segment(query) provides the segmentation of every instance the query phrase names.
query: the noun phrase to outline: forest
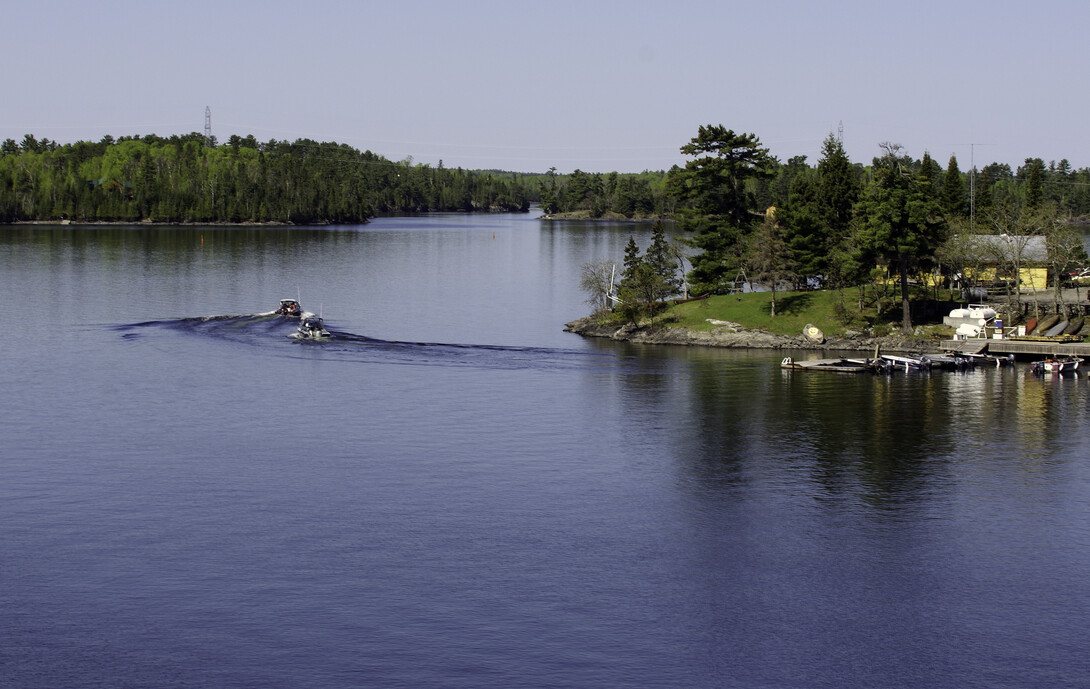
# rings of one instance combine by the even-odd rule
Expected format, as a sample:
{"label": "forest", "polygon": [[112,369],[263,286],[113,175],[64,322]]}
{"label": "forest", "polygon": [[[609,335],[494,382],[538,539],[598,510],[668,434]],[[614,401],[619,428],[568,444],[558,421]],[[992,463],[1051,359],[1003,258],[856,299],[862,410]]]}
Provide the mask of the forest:
{"label": "forest", "polygon": [[[106,137],[97,142],[60,143],[28,134],[19,143],[9,138],[0,145],[0,223],[34,220],[266,223],[359,223],[377,215],[436,211],[523,212],[538,202],[546,215],[595,218],[675,218],[693,210],[692,202],[669,183],[684,171],[678,166],[666,171],[590,173],[576,169],[569,174],[471,170],[392,160],[336,142],[257,140],[232,134],[224,144],[196,132],[185,135]],[[1028,159],[1016,169],[994,162],[978,170],[961,171],[954,156],[944,169],[925,152],[919,160],[909,160],[907,165],[927,178],[949,214],[967,216],[971,207],[984,213],[995,204],[1026,201],[1051,203],[1068,219],[1090,219],[1090,168],[1074,169],[1069,163]],[[769,154],[760,175],[746,181],[746,192],[755,209],[784,206],[797,180],[817,179],[820,170],[801,156],[782,162]],[[876,158],[869,164],[849,163],[848,171],[857,189],[874,180]]]}
{"label": "forest", "polygon": [[[934,190],[942,196],[944,207],[950,213],[969,216],[971,200],[975,210],[985,211],[997,204],[1025,201],[1029,194],[1034,202],[1053,202],[1065,217],[1078,222],[1090,222],[1090,168],[1074,169],[1067,160],[1045,162],[1039,158],[1027,159],[1015,169],[1004,163],[990,163],[976,170],[960,170],[956,155],[951,157],[944,168],[925,151],[920,158],[907,161],[911,169],[926,176]],[[637,174],[587,173],[577,170],[567,175],[534,176],[531,193],[546,214],[576,213],[593,218],[615,215],[631,218],[671,217],[685,205],[668,187],[667,179],[681,170],[678,166],[668,171],[646,171]],[[781,206],[786,202],[796,177],[816,178],[819,170],[801,155],[782,162],[771,156],[764,174],[748,183],[747,188],[755,207]],[[849,163],[854,183],[861,187],[873,180],[876,162],[881,158],[882,149],[876,144],[877,157],[866,165],[858,162]]]}
{"label": "forest", "polygon": [[253,136],[232,136],[222,145],[199,134],[106,138],[96,143],[83,141],[63,145],[27,134],[19,145],[9,138],[0,147],[0,223],[34,220],[266,223],[361,223],[379,214],[437,211],[527,211],[532,200],[520,175],[504,175],[414,164],[409,160],[397,162],[342,144],[306,140],[258,142]]}

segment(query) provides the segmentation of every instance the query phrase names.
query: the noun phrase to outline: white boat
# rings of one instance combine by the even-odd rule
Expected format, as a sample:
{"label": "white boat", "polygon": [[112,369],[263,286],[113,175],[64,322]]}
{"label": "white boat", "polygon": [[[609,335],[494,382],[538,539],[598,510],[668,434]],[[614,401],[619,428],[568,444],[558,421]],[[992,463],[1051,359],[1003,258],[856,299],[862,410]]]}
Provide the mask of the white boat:
{"label": "white boat", "polygon": [[1007,365],[1013,366],[1015,362],[1014,354],[1002,355],[995,355],[966,353],[959,356],[965,359],[971,366],[989,365],[993,365],[997,368]]}
{"label": "white boat", "polygon": [[1051,373],[1072,372],[1078,369],[1083,358],[1067,355],[1062,356],[1056,356],[1035,362],[1031,365],[1033,372],[1038,374]]}
{"label": "white boat", "polygon": [[280,300],[279,308],[274,313],[277,315],[296,318],[301,317],[303,313],[298,300],[290,298],[285,298]]}
{"label": "white boat", "polygon": [[913,371],[930,370],[931,366],[929,360],[902,356],[882,354],[879,358],[887,363],[892,370],[897,370],[902,369],[906,371]]}
{"label": "white boat", "polygon": [[324,327],[322,318],[317,316],[309,316],[301,319],[300,324],[296,332],[288,336],[300,340],[321,340],[328,339],[332,336]]}

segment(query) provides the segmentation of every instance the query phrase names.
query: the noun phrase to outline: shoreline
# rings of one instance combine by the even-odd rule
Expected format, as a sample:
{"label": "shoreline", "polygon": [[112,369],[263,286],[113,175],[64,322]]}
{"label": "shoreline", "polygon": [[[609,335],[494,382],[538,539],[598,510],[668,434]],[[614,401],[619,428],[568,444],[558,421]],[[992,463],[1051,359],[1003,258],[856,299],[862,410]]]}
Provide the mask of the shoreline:
{"label": "shoreline", "polygon": [[876,336],[864,334],[824,339],[820,344],[803,336],[785,336],[759,330],[750,330],[730,325],[718,326],[709,331],[695,331],[683,328],[662,327],[653,329],[631,325],[601,324],[590,315],[565,324],[564,331],[587,337],[595,337],[642,344],[664,344],[668,345],[785,350],[842,351],[874,351],[877,346],[883,351],[907,354],[938,354],[942,352],[940,342],[901,335]]}
{"label": "shoreline", "polygon": [[[156,221],[146,220],[72,220],[22,220],[0,223],[0,225],[13,226],[38,225],[87,227],[94,226],[153,226],[176,227],[199,226],[246,227],[280,227],[321,226],[330,225],[334,223],[309,223],[305,225],[278,221],[256,222],[229,222],[225,221],[189,222]],[[349,223],[353,224],[367,224],[365,223]]]}
{"label": "shoreline", "polygon": [[671,216],[639,216],[629,217],[613,212],[606,212],[598,216],[592,216],[589,211],[569,211],[541,215],[536,219],[550,221],[578,221],[601,222],[629,223],[638,224],[658,221],[669,222],[676,222]]}

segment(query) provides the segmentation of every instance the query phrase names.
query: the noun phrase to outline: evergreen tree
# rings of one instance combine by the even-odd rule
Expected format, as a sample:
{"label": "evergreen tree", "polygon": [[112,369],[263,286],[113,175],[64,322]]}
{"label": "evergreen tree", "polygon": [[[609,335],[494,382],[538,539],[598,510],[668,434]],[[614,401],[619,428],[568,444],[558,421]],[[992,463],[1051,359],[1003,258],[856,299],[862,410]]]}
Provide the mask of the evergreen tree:
{"label": "evergreen tree", "polygon": [[1026,205],[1028,209],[1035,209],[1040,207],[1043,197],[1043,192],[1042,187],[1044,171],[1044,163],[1042,159],[1038,158],[1026,158],[1024,167],[1020,172],[1025,174],[1026,180],[1026,194],[1025,192]]}
{"label": "evergreen tree", "polygon": [[823,142],[823,152],[816,169],[801,171],[795,175],[786,202],[776,208],[775,216],[781,235],[793,257],[799,282],[815,281],[826,285],[832,278],[830,260],[834,254],[834,249],[850,235],[853,210],[859,194],[859,184],[854,170],[839,139],[830,133]]}
{"label": "evergreen tree", "polygon": [[823,143],[823,151],[817,167],[818,176],[817,207],[821,209],[822,218],[827,227],[831,239],[835,241],[848,234],[854,208],[859,196],[860,185],[853,171],[851,163],[840,140],[829,134]]}
{"label": "evergreen tree", "polygon": [[828,260],[833,239],[833,233],[826,219],[828,209],[822,208],[819,202],[820,187],[815,175],[805,174],[796,176],[786,203],[775,209],[774,216],[778,224],[777,233],[793,256],[799,282],[811,280],[825,281],[828,271]]}
{"label": "evergreen tree", "polygon": [[869,255],[885,260],[899,276],[902,302],[902,327],[905,333],[912,333],[912,326],[909,295],[909,275],[911,271],[927,267],[933,259],[935,250],[944,239],[945,227],[941,219],[941,207],[928,191],[931,182],[921,174],[912,174],[910,167],[911,160],[903,155],[900,144],[883,143],[886,155],[874,160],[875,179],[869,186],[860,205],[860,231],[858,238],[860,248]]}
{"label": "evergreen tree", "polygon": [[642,261],[639,248],[633,236],[630,235],[624,251],[624,257],[623,262],[624,268],[622,274],[622,279],[631,279],[635,274],[636,269]]}
{"label": "evergreen tree", "polygon": [[684,169],[672,168],[668,182],[671,194],[686,204],[680,211],[683,229],[693,233],[692,244],[702,252],[692,259],[691,279],[697,292],[720,292],[729,284],[729,274],[739,268],[745,251],[745,238],[753,228],[756,199],[748,184],[769,176],[776,163],[754,134],[736,134],[720,125],[699,126],[698,135],[680,149],[682,153],[696,158],[687,162]]}
{"label": "evergreen tree", "polygon": [[647,256],[641,257],[635,241],[631,236],[625,250],[624,262],[625,266],[618,288],[618,296],[621,302],[618,311],[627,319],[635,324],[645,308],[654,327],[654,315],[660,303],[678,290],[676,284],[666,277],[661,266],[667,247],[664,237],[660,237],[659,246],[649,250]]}
{"label": "evergreen tree", "polygon": [[955,156],[951,155],[943,180],[941,198],[942,206],[948,217],[964,216],[967,211],[967,201],[964,182]]}
{"label": "evergreen tree", "polygon": [[784,239],[774,211],[768,213],[763,222],[757,229],[751,239],[751,249],[749,255],[749,264],[752,271],[751,277],[771,290],[771,316],[776,317],[776,294],[778,285],[791,277],[797,268],[790,248]]}
{"label": "evergreen tree", "polygon": [[681,289],[681,281],[678,276],[678,265],[673,251],[666,239],[662,221],[655,221],[652,230],[652,240],[643,260],[662,280],[663,294],[661,298],[665,298],[675,294]]}
{"label": "evergreen tree", "polygon": [[769,204],[780,208],[786,203],[795,180],[799,175],[808,174],[812,171],[806,163],[806,155],[791,157],[785,165],[776,166],[775,177],[770,186],[771,196]]}
{"label": "evergreen tree", "polygon": [[918,187],[921,192],[937,200],[940,196],[940,191],[943,179],[943,172],[941,166],[925,151],[919,167],[918,176]]}

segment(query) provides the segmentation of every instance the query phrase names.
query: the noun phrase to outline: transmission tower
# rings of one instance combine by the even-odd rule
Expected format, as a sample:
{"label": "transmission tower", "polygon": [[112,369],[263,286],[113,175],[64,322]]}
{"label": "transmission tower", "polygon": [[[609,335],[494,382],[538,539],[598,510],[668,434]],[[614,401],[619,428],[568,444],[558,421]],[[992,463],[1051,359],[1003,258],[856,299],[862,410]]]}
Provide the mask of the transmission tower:
{"label": "transmission tower", "polygon": [[211,146],[212,142],[211,115],[210,106],[206,106],[205,115],[204,133],[206,145]]}

